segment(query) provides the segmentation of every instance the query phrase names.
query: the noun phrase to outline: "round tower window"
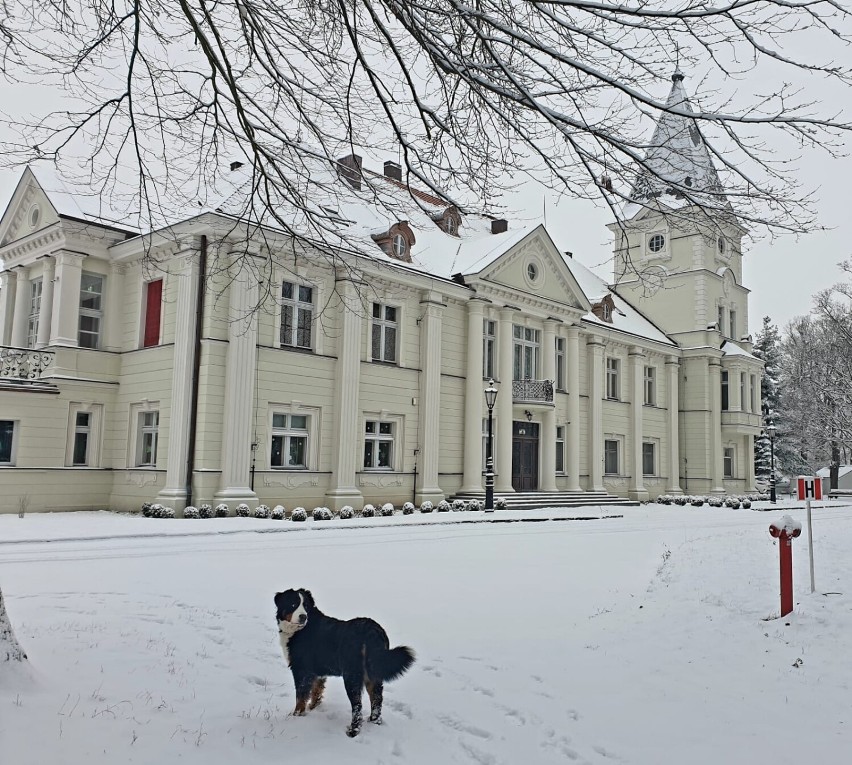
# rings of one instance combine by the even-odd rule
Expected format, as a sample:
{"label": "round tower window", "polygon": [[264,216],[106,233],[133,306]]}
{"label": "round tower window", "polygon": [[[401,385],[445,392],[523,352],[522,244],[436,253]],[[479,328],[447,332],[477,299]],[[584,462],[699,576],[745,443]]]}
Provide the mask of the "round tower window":
{"label": "round tower window", "polygon": [[539,271],[538,267],[535,263],[531,262],[527,264],[527,276],[530,282],[534,283],[537,282],[539,275]]}
{"label": "round tower window", "polygon": [[650,251],[655,253],[659,252],[663,250],[665,246],[665,239],[664,235],[660,234],[655,234],[650,237],[648,243],[648,247]]}
{"label": "round tower window", "polygon": [[40,210],[38,206],[34,205],[31,209],[29,215],[29,222],[31,227],[34,228],[38,225],[40,218]]}

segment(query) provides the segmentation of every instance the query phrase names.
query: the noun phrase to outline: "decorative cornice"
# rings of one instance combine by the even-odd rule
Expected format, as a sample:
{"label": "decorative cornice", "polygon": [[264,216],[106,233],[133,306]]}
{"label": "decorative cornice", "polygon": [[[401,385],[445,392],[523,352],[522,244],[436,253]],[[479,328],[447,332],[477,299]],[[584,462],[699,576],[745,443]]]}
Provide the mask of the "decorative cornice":
{"label": "decorative cornice", "polygon": [[59,222],[15,242],[0,251],[0,260],[6,268],[13,268],[17,266],[28,265],[40,257],[51,254],[56,250],[64,246],[66,242],[65,234]]}

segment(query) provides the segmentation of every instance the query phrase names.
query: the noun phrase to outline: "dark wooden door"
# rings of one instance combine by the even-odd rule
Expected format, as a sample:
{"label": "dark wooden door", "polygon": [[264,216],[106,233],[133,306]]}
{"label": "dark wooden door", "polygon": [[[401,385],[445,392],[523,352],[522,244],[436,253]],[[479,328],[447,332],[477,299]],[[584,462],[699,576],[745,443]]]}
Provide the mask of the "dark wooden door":
{"label": "dark wooden door", "polygon": [[536,491],[538,487],[539,424],[520,421],[513,424],[512,485],[515,491],[522,492]]}

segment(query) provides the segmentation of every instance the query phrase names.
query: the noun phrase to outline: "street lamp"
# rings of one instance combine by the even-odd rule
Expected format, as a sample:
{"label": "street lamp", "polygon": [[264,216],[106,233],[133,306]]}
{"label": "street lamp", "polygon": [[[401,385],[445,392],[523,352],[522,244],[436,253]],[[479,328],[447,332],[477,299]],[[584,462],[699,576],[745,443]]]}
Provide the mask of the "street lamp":
{"label": "street lamp", "polygon": [[773,423],[770,423],[765,429],[770,441],[770,467],[771,471],[770,478],[770,503],[776,503],[776,492],[775,469],[774,444],[776,433],[776,428]]}
{"label": "street lamp", "polygon": [[486,454],[486,463],[485,512],[494,512],[494,482],[493,459],[493,409],[495,404],[498,391],[494,386],[494,379],[489,379],[489,386],[484,390],[486,404],[488,409],[488,420]]}

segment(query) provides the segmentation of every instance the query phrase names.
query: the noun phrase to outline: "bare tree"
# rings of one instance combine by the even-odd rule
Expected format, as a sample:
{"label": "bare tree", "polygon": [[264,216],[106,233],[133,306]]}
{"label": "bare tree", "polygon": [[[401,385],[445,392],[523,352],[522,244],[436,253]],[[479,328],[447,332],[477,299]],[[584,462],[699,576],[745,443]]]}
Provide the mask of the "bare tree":
{"label": "bare tree", "polygon": [[3,597],[2,589],[0,589],[0,662],[15,661],[23,661],[27,658],[25,653],[18,642],[13,631],[6,609]]}
{"label": "bare tree", "polygon": [[[619,219],[629,198],[651,206],[664,197],[681,200],[680,208],[736,216],[738,221],[775,231],[805,231],[817,224],[806,193],[795,185],[793,155],[801,148],[836,152],[850,126],[848,117],[815,103],[792,83],[803,73],[829,79],[849,101],[850,68],[833,60],[848,61],[852,16],[840,0],[685,0],[679,3],[597,0],[211,0],[91,2],[0,0],[6,14],[0,25],[3,73],[12,81],[62,84],[69,107],[27,126],[20,141],[3,149],[12,161],[83,159],[99,192],[114,195],[128,177],[136,178],[135,194],[153,226],[175,199],[206,202],[221,185],[220,169],[236,158],[252,170],[241,197],[251,206],[235,213],[276,224],[295,241],[345,248],[350,243],[333,206],[317,203],[334,193],[327,176],[315,171],[361,146],[398,155],[406,181],[466,210],[484,204],[524,173],[533,173],[567,195],[604,200]],[[721,174],[721,185],[696,186],[675,157],[668,168],[645,161],[651,124],[636,112],[655,120],[662,114],[690,117],[695,145],[703,144]],[[665,80],[677,69],[702,74],[694,104],[665,98]]]}

